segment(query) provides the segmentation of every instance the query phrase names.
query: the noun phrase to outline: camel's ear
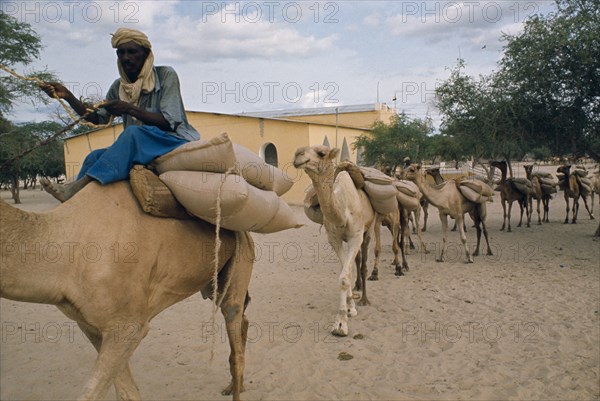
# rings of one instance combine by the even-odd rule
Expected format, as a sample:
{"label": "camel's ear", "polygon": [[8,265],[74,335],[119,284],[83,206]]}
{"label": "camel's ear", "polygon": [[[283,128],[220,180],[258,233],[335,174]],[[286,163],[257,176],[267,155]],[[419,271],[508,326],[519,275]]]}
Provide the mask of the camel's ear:
{"label": "camel's ear", "polygon": [[322,158],[326,156],[328,154],[329,150],[330,149],[326,146],[322,145],[317,145],[319,146],[315,146],[314,149],[318,156]]}
{"label": "camel's ear", "polygon": [[329,159],[332,160],[336,158],[337,158],[338,154],[340,153],[340,149],[338,148],[333,148],[330,152],[328,156]]}

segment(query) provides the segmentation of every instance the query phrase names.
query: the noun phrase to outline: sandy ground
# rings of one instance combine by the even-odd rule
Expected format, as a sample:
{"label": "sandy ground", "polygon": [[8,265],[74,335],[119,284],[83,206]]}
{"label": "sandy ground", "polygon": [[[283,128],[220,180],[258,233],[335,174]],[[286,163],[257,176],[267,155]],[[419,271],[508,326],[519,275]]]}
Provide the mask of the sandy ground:
{"label": "sandy ground", "polygon": [[[293,208],[307,222],[304,228],[267,235],[253,234],[257,247],[257,259],[250,289],[252,301],[247,313],[251,321],[247,351],[244,400],[475,400],[519,399],[585,400],[600,399],[600,241],[591,237],[598,223],[590,219],[582,205],[578,225],[564,224],[564,202],[561,194],[551,202],[550,223],[518,228],[513,214],[513,233],[501,232],[502,212],[498,194],[489,206],[488,227],[494,256],[476,256],[474,264],[465,264],[457,233],[450,233],[449,261],[436,264],[434,254],[409,254],[410,270],[405,277],[395,278],[392,267],[391,236],[383,231],[383,254],[380,281],[367,283],[372,305],[359,308],[359,315],[350,320],[350,336],[341,339],[328,334],[337,308],[339,263],[327,244],[324,229],[306,219],[301,208]],[[0,345],[0,399],[5,400],[75,400],[85,382],[95,361],[95,352],[76,325],[52,306],[0,300],[2,333]],[[227,358],[229,351],[220,315],[215,329],[211,324],[210,303],[196,295],[166,310],[153,321],[151,330],[132,358],[132,370],[145,400],[224,400],[220,393],[230,380]],[[46,193],[38,191],[22,191],[23,209],[40,210],[57,205]],[[424,238],[430,250],[440,246],[441,226],[434,208],[430,208],[430,219]],[[468,227],[468,242],[474,244],[475,230]],[[348,353],[353,359],[340,360],[340,353]],[[214,336],[215,358],[209,361]]]}

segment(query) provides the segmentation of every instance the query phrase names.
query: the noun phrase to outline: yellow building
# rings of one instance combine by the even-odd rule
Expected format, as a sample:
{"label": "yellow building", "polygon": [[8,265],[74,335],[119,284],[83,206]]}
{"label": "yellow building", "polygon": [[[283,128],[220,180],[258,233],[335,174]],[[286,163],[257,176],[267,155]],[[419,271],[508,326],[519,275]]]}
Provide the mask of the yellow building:
{"label": "yellow building", "polygon": [[[384,104],[363,105],[293,110],[272,111],[259,113],[231,114],[186,111],[189,122],[200,132],[202,139],[209,139],[226,131],[232,141],[253,151],[268,163],[276,166],[294,180],[294,187],[282,197],[290,204],[301,204],[304,198],[304,190],[310,184],[310,180],[303,171],[296,170],[291,163],[297,147],[323,144],[341,149],[340,158],[360,162],[360,153],[351,147],[357,137],[367,132],[374,122],[381,121],[388,123],[395,112]],[[71,180],[78,174],[85,156],[93,150],[110,146],[122,131],[122,125],[118,124],[111,127],[95,130],[66,139],[64,145],[67,178]]]}

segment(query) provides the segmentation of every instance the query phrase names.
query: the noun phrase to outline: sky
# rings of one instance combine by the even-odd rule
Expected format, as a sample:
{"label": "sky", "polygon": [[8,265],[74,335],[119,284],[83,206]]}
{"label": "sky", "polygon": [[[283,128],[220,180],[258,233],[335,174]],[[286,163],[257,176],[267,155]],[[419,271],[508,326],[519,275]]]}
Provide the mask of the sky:
{"label": "sky", "polygon": [[[492,74],[502,56],[502,33],[518,35],[526,18],[537,13],[547,14],[556,8],[552,1],[186,1],[14,1],[2,0],[0,10],[28,24],[40,35],[43,47],[40,58],[30,65],[14,67],[21,74],[47,67],[77,96],[103,98],[112,82],[118,77],[115,51],[110,44],[110,34],[120,27],[137,29],[146,33],[153,47],[156,65],[171,65],[179,75],[186,110],[236,114],[246,112],[383,103],[412,117],[423,118],[430,116],[438,127],[441,118],[435,107],[434,96],[435,87],[448,78],[459,57],[466,61],[465,73],[476,76]],[[46,120],[57,106],[56,101],[48,107],[34,107],[26,102],[17,104],[10,119],[17,122]]]}

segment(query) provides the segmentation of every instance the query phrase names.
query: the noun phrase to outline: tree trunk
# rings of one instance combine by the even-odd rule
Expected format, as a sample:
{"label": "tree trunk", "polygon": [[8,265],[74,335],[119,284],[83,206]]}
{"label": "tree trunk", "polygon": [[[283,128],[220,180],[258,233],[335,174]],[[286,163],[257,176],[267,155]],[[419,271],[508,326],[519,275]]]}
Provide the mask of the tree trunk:
{"label": "tree trunk", "polygon": [[20,197],[20,191],[19,187],[18,182],[19,181],[17,177],[12,177],[9,186],[10,191],[15,204],[21,204]]}

